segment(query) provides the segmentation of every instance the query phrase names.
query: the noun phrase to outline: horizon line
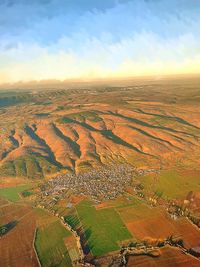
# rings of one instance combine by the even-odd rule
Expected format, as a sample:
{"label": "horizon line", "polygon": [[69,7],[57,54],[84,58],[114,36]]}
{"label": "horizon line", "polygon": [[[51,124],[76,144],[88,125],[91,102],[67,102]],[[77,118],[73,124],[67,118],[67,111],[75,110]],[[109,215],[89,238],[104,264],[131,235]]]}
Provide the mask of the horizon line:
{"label": "horizon line", "polygon": [[108,77],[82,78],[71,78],[62,80],[56,79],[49,79],[33,80],[25,81],[21,80],[16,82],[12,82],[0,83],[0,89],[5,86],[6,87],[13,87],[21,85],[23,86],[34,85],[43,85],[48,84],[50,85],[55,83],[59,84],[76,83],[105,82],[120,81],[141,80],[145,79],[144,80],[148,79],[157,81],[160,80],[170,79],[177,78],[200,78],[200,72],[196,73],[184,73],[172,74],[144,75],[133,76],[115,77]]}

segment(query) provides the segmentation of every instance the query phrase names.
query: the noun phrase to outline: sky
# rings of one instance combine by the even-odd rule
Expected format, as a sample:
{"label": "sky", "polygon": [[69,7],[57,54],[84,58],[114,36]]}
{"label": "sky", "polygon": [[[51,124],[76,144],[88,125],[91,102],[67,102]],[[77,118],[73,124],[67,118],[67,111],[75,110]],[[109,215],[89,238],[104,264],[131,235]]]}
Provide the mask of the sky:
{"label": "sky", "polygon": [[115,78],[153,75],[157,76],[173,74],[187,74],[200,73],[200,0],[194,0],[0,0],[0,83],[12,83],[20,81],[44,80],[59,79],[57,80],[76,79]]}

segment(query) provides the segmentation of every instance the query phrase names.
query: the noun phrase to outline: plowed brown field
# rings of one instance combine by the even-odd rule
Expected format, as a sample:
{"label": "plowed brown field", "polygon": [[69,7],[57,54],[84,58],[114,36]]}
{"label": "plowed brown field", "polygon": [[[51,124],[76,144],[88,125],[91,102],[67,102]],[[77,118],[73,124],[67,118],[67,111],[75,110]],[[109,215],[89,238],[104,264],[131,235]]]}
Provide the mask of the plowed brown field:
{"label": "plowed brown field", "polygon": [[39,266],[33,247],[34,234],[36,227],[36,216],[34,211],[30,208],[16,207],[11,217],[11,211],[3,215],[4,223],[7,223],[11,221],[11,219],[17,221],[17,225],[1,238],[0,243],[0,265],[4,267],[12,267],[10,266],[20,267],[24,266],[29,267],[39,267]]}
{"label": "plowed brown field", "polygon": [[129,257],[127,267],[134,267],[132,266],[141,267],[196,267],[200,266],[200,260],[189,255],[187,255],[183,254],[180,250],[173,248],[168,247],[161,249],[161,255],[160,257],[140,256]]}

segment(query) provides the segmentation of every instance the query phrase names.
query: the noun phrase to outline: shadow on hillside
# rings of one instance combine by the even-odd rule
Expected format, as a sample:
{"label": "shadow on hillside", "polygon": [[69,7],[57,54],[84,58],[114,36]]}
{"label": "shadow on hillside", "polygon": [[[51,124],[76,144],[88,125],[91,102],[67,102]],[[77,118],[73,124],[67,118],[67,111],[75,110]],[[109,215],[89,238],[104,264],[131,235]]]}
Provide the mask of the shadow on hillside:
{"label": "shadow on hillside", "polygon": [[80,146],[74,141],[69,137],[64,135],[61,131],[61,130],[56,127],[57,126],[53,124],[53,126],[54,130],[58,137],[65,141],[65,142],[69,144],[74,151],[79,158],[81,155]]}
{"label": "shadow on hillside", "polygon": [[179,123],[195,128],[199,130],[200,128],[195,125],[194,125],[183,119],[179,117],[175,116],[170,116],[161,114],[146,112],[140,109],[136,110],[136,112],[144,114],[149,115],[156,117],[163,118],[165,119],[177,121]]}
{"label": "shadow on hillside", "polygon": [[147,123],[147,122],[134,118],[130,117],[128,117],[119,113],[116,113],[110,112],[110,114],[114,115],[129,121],[145,127],[151,128],[164,130],[170,132],[175,133],[179,133],[188,135],[193,137],[197,137],[195,135],[188,133],[187,133],[183,131],[176,130],[168,127],[155,125]]}
{"label": "shadow on hillside", "polygon": [[99,130],[84,122],[81,122],[67,117],[63,117],[61,122],[64,123],[72,123],[77,124],[85,128],[90,131],[97,132],[101,133],[104,137],[114,142],[115,144],[124,146],[137,152],[144,155],[148,155],[154,157],[153,155],[146,153],[142,151],[136,147],[131,144],[128,143],[122,139],[118,136],[113,133],[112,130]]}
{"label": "shadow on hillside", "polygon": [[[40,145],[44,147],[46,150],[49,156],[47,159],[49,162],[53,164],[59,168],[62,168],[62,165],[56,160],[54,155],[51,149],[50,148],[43,139],[38,136],[32,128],[27,125],[26,125],[24,129],[26,133],[27,134]],[[35,126],[34,124],[33,127]]]}

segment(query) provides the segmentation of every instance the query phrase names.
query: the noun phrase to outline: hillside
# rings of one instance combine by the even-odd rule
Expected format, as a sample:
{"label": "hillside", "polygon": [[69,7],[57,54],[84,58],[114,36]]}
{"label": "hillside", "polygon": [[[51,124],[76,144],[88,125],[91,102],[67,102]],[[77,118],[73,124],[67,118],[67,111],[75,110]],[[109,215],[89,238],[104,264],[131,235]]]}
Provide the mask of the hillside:
{"label": "hillside", "polygon": [[159,82],[122,87],[97,88],[62,90],[47,90],[42,92],[30,91],[4,92],[0,93],[0,177],[21,176],[32,178],[40,178],[64,170],[80,172],[93,167],[116,162],[127,162],[139,167],[155,166],[161,168],[175,165],[180,167],[185,166],[195,167],[198,163],[200,151],[200,111],[199,107],[200,95],[200,90],[193,81],[181,82],[173,82],[169,83]]}

